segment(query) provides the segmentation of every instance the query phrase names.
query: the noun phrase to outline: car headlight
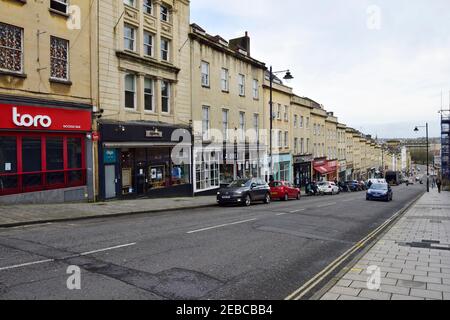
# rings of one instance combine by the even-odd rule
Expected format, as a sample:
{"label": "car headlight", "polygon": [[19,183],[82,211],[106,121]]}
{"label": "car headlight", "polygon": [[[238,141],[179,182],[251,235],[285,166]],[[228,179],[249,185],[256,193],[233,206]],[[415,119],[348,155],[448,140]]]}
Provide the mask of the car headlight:
{"label": "car headlight", "polygon": [[221,192],[217,192],[217,195],[221,195]]}

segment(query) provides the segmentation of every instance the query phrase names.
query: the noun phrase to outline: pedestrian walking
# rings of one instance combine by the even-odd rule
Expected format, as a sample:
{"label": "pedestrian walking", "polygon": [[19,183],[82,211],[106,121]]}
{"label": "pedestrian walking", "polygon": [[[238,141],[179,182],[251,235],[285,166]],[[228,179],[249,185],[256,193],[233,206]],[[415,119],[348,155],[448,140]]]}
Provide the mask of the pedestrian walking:
{"label": "pedestrian walking", "polygon": [[436,184],[438,188],[438,192],[441,193],[442,183],[441,179],[439,177],[436,181]]}

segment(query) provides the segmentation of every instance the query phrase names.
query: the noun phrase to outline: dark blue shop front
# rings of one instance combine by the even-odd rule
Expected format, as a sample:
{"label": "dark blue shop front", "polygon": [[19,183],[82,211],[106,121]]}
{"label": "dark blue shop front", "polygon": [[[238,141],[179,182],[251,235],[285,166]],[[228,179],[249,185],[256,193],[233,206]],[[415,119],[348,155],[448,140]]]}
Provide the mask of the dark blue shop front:
{"label": "dark blue shop front", "polygon": [[99,126],[100,139],[99,146],[99,168],[100,196],[101,200],[147,197],[159,198],[164,197],[193,196],[192,184],[192,167],[190,163],[191,153],[190,128],[150,122],[132,122],[100,121]]}

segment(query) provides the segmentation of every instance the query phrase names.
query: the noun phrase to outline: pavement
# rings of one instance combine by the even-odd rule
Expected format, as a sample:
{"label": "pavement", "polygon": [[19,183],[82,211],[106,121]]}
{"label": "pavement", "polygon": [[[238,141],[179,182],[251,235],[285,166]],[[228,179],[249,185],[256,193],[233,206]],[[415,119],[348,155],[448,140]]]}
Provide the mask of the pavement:
{"label": "pavement", "polygon": [[[0,299],[102,299],[249,300],[283,300],[302,286],[370,233],[383,224],[405,206],[424,192],[424,185],[394,187],[395,200],[389,203],[379,202],[366,202],[364,192],[318,197],[306,197],[298,201],[276,201],[269,205],[257,204],[248,207],[211,207],[158,213],[62,222],[0,229]],[[70,278],[67,272],[70,266],[80,267],[81,290],[69,290],[65,282]]]}
{"label": "pavement", "polygon": [[0,206],[0,228],[43,223],[63,221],[71,221],[83,219],[101,218],[136,214],[151,213],[155,213],[163,211],[170,211],[182,209],[195,209],[212,206],[216,205],[216,196],[203,196],[201,197],[167,198],[165,199],[143,199],[125,200],[94,203],[76,203],[54,204],[11,205]]}
{"label": "pavement", "polygon": [[448,192],[438,193],[435,188],[422,197],[356,264],[347,268],[349,271],[333,280],[334,285],[320,298],[323,300],[450,300],[450,197]]}

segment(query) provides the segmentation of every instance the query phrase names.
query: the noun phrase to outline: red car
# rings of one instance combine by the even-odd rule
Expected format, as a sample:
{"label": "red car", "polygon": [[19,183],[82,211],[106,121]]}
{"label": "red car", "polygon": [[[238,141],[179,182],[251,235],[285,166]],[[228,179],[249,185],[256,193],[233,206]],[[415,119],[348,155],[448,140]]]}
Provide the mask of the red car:
{"label": "red car", "polygon": [[293,187],[289,182],[281,181],[275,181],[271,183],[270,184],[271,194],[271,198],[274,199],[278,199],[282,200],[287,201],[290,199],[295,199],[300,200],[301,198],[301,190],[298,188]]}

